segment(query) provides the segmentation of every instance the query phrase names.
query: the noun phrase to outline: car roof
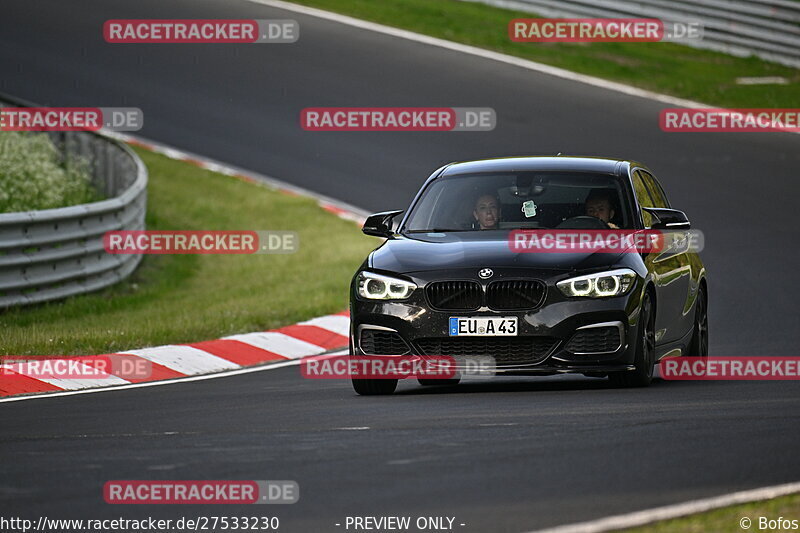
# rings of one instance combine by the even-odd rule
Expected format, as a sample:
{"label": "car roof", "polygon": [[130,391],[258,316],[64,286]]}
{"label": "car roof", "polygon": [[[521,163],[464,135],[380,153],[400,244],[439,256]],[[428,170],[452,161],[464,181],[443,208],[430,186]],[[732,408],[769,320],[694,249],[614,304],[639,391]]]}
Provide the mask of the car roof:
{"label": "car roof", "polygon": [[593,157],[558,156],[533,156],[531,157],[509,157],[453,163],[444,168],[440,176],[452,176],[482,172],[542,171],[560,171],[595,172],[619,175],[622,166],[633,164],[631,161],[607,158]]}

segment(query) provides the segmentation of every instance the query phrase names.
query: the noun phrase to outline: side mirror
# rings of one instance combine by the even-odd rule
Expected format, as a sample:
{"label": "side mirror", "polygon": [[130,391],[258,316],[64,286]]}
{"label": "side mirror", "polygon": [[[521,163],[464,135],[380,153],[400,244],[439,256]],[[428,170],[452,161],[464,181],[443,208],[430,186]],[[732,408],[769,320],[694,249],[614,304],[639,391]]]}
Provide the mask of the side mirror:
{"label": "side mirror", "polygon": [[382,212],[370,215],[366,220],[362,228],[363,234],[379,237],[388,238],[392,236],[393,232],[392,223],[392,219],[403,212],[403,210],[390,211]]}
{"label": "side mirror", "polygon": [[653,208],[643,207],[642,209],[653,215],[655,219],[651,227],[652,229],[675,230],[687,230],[692,227],[685,213],[679,210],[660,208]]}

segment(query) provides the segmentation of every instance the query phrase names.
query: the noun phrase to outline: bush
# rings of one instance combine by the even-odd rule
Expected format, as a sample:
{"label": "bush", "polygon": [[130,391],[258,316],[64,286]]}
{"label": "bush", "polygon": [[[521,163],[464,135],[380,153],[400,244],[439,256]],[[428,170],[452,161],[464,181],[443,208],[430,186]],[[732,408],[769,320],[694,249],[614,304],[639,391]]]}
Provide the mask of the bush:
{"label": "bush", "polygon": [[100,195],[90,184],[91,175],[87,161],[73,157],[63,160],[58,150],[46,133],[12,132],[0,132],[0,213],[57,208],[100,200]]}

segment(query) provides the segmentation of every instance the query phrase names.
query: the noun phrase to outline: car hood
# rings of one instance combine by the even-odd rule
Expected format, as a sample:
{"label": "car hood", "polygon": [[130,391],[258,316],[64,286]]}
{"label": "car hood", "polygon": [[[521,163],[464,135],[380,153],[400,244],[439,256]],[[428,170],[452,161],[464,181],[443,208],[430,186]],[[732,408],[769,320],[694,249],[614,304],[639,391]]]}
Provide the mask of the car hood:
{"label": "car hood", "polygon": [[617,263],[620,253],[583,252],[579,253],[518,253],[510,249],[507,232],[494,232],[433,233],[405,235],[390,239],[372,253],[369,265],[374,269],[400,273],[408,273],[439,270],[451,268],[529,268],[568,271],[607,267]]}

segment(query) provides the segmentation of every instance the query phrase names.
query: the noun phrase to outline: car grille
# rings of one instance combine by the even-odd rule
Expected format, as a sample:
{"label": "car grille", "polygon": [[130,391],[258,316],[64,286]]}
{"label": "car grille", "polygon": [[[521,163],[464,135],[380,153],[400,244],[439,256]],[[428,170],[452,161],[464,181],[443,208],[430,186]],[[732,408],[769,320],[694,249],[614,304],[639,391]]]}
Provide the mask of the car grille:
{"label": "car grille", "polygon": [[402,355],[410,353],[410,349],[397,332],[367,329],[361,330],[360,347],[365,354],[378,355]]}
{"label": "car grille", "polygon": [[504,366],[526,364],[534,364],[542,361],[551,351],[559,340],[551,337],[519,336],[521,337],[460,337],[422,338],[417,340],[416,343],[421,353],[425,355],[467,356],[490,356],[494,358],[497,366]]}
{"label": "car grille", "polygon": [[[546,285],[540,281],[530,280],[505,280],[492,282],[488,287],[486,293],[486,305],[490,308],[497,310],[513,310],[534,309],[540,306],[544,299],[546,292]],[[433,308],[444,310],[474,310],[484,305],[484,294],[481,286],[476,282],[455,280],[435,282],[429,284],[426,289],[429,302]]]}
{"label": "car grille", "polygon": [[426,291],[430,305],[436,309],[449,310],[471,310],[476,309],[482,305],[482,291],[481,287],[477,282],[469,281],[442,281],[432,283],[427,286]]}
{"label": "car grille", "polygon": [[579,354],[588,353],[604,353],[616,351],[619,347],[621,343],[619,327],[614,326],[591,328],[577,331],[567,344],[565,349],[570,352]]}
{"label": "car grille", "polygon": [[487,293],[487,303],[488,307],[498,310],[516,310],[537,308],[541,304],[544,299],[546,288],[542,282],[529,280],[494,281],[488,286]]}

